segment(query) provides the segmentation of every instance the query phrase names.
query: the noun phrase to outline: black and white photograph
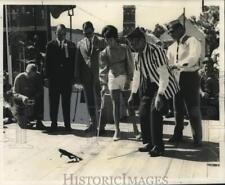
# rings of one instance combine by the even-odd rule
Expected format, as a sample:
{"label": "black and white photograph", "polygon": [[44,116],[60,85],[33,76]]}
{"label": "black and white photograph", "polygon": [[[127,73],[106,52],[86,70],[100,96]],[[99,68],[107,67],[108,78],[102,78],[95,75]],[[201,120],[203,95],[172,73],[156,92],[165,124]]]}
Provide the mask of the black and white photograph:
{"label": "black and white photograph", "polygon": [[84,1],[78,0],[9,1],[0,0],[0,43],[1,62],[0,69],[2,77],[1,88],[2,119],[0,145],[1,166],[0,185],[142,185],[175,184],[225,184],[225,110],[224,19],[224,0],[88,0]]}

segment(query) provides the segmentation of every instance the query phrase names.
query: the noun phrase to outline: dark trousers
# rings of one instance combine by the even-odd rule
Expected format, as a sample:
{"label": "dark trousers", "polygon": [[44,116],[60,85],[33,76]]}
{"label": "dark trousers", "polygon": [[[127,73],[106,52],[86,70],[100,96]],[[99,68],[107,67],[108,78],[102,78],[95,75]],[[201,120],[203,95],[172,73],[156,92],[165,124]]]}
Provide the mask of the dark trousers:
{"label": "dark trousers", "polygon": [[180,76],[180,83],[179,81],[180,88],[180,92],[175,96],[174,101],[174,105],[175,121],[176,123],[174,133],[176,135],[182,134],[182,131],[184,127],[183,124],[184,120],[185,108],[186,107],[190,121],[191,126],[194,140],[199,141],[201,141],[202,137],[202,125],[201,121],[200,102],[200,95],[199,91],[200,83],[200,78],[197,71],[195,72],[182,72]]}
{"label": "dark trousers", "polygon": [[42,95],[36,98],[35,98],[34,113],[34,118],[38,120],[43,120],[44,103],[44,96],[42,93]]}
{"label": "dark trousers", "polygon": [[58,112],[60,96],[61,94],[62,107],[63,115],[65,126],[70,126],[70,106],[71,98],[72,84],[70,80],[61,80],[59,81],[51,79],[49,81],[49,92],[50,110],[50,117],[53,124],[57,124]]}
{"label": "dark trousers", "polygon": [[140,113],[140,121],[143,144],[147,144],[147,143],[152,145],[163,146],[163,114],[166,110],[167,104],[167,102],[164,98],[164,105],[162,109],[163,110],[157,111],[154,104],[157,93],[157,89],[156,84],[152,83],[149,85],[150,90],[148,95],[144,94],[140,99],[140,105],[139,109]]}
{"label": "dark trousers", "polygon": [[87,102],[87,106],[91,121],[94,125],[93,126],[97,127],[98,116],[98,112],[100,108],[101,100],[100,90],[101,92],[100,83],[101,82],[97,81],[95,82],[91,81],[89,82],[87,82],[83,83],[84,92],[86,101]]}

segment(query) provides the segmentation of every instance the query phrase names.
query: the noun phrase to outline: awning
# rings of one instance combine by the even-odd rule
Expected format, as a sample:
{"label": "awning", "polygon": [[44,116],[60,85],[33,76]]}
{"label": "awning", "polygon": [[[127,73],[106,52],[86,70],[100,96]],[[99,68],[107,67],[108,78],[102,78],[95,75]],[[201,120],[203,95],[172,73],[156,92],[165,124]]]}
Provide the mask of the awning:
{"label": "awning", "polygon": [[51,14],[54,18],[58,18],[62,12],[76,8],[76,5],[49,5]]}

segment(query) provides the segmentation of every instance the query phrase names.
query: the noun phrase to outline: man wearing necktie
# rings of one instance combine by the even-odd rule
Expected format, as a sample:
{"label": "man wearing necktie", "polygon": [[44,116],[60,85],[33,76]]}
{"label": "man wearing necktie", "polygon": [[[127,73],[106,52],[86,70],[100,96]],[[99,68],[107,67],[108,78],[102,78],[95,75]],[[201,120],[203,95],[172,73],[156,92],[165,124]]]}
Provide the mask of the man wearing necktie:
{"label": "man wearing necktie", "polygon": [[99,78],[99,55],[100,51],[104,49],[106,45],[104,41],[104,39],[100,39],[96,36],[94,34],[94,28],[91,22],[89,21],[88,21],[83,24],[83,30],[84,38],[80,41],[79,42],[77,48],[77,52],[75,72],[75,79],[76,79],[83,85],[85,97],[87,104],[88,110],[90,117],[90,124],[88,128],[87,127],[86,132],[96,132],[97,127],[98,115],[98,110],[100,109],[101,99],[100,91],[101,91],[100,83]]}
{"label": "man wearing necktie", "polygon": [[65,127],[67,131],[71,130],[70,119],[70,106],[72,86],[74,79],[74,73],[75,57],[76,49],[75,44],[70,41],[66,40],[66,28],[63,24],[59,24],[56,28],[56,39],[51,41],[47,44],[46,55],[46,75],[48,79],[49,85],[49,96],[50,110],[51,126],[50,131],[57,131],[57,121],[59,104],[60,96],[61,96],[63,114]]}
{"label": "man wearing necktie", "polygon": [[194,37],[186,35],[184,26],[177,20],[176,20],[169,23],[168,28],[169,33],[175,41],[168,49],[167,55],[172,68],[176,74],[177,80],[181,89],[179,93],[175,96],[174,101],[175,119],[176,123],[174,131],[174,135],[170,138],[169,142],[178,142],[182,140],[183,134],[183,125],[185,110],[185,106],[186,106],[191,125],[194,142],[194,146],[201,146],[202,142],[202,131],[200,105],[200,78],[198,73],[199,67],[199,61],[201,53],[201,45],[199,41]]}
{"label": "man wearing necktie", "polygon": [[130,97],[128,101],[129,105],[133,104],[135,94],[139,88],[140,101],[140,105],[139,109],[140,113],[140,120],[142,136],[144,147],[139,148],[139,152],[148,152],[153,157],[163,155],[164,151],[163,134],[163,114],[165,113],[166,109],[167,100],[174,97],[179,90],[178,85],[173,74],[170,70],[167,64],[167,59],[165,54],[162,48],[151,43],[146,43],[145,34],[139,29],[141,28],[137,28],[130,33],[129,33],[127,37],[130,45],[137,53],[135,57],[135,67],[132,88],[132,92]]}

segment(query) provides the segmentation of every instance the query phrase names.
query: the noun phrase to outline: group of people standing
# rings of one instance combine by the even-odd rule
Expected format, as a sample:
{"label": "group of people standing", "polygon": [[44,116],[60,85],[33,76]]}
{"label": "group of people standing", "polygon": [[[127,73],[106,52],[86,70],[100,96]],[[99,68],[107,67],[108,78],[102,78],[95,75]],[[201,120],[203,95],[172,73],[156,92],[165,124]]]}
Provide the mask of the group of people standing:
{"label": "group of people standing", "polygon": [[[130,116],[134,116],[135,97],[139,96],[139,117],[141,128],[141,135],[144,146],[139,148],[139,152],[148,152],[152,157],[163,155],[164,151],[163,132],[163,115],[166,109],[168,100],[174,99],[175,125],[174,133],[168,142],[181,142],[183,138],[183,130],[184,112],[186,106],[193,132],[194,146],[201,146],[202,142],[202,135],[200,105],[199,87],[200,83],[198,73],[201,50],[200,43],[196,38],[186,35],[184,26],[177,20],[171,22],[168,27],[169,34],[174,38],[174,42],[169,48],[167,53],[159,46],[146,42],[145,33],[138,26],[126,36],[127,44],[120,44],[118,37],[118,32],[117,28],[111,25],[105,26],[102,31],[103,40],[94,35],[94,28],[91,22],[85,22],[83,25],[84,38],[76,45],[66,39],[66,27],[62,24],[58,25],[56,29],[56,39],[47,44],[45,66],[46,64],[46,76],[48,80],[51,124],[49,131],[53,132],[57,130],[57,120],[60,94],[61,96],[65,130],[71,131],[70,118],[70,103],[72,86],[75,82],[83,85],[85,96],[90,117],[90,125],[85,132],[97,132],[98,128],[100,134],[104,132],[104,125],[98,125],[99,113],[101,106],[101,102],[106,92],[110,92],[113,108],[112,113],[114,118],[115,130],[113,140],[120,140],[119,120],[120,116],[120,93],[130,88],[131,92],[127,104]],[[17,83],[18,79],[16,79],[15,84]]]}

